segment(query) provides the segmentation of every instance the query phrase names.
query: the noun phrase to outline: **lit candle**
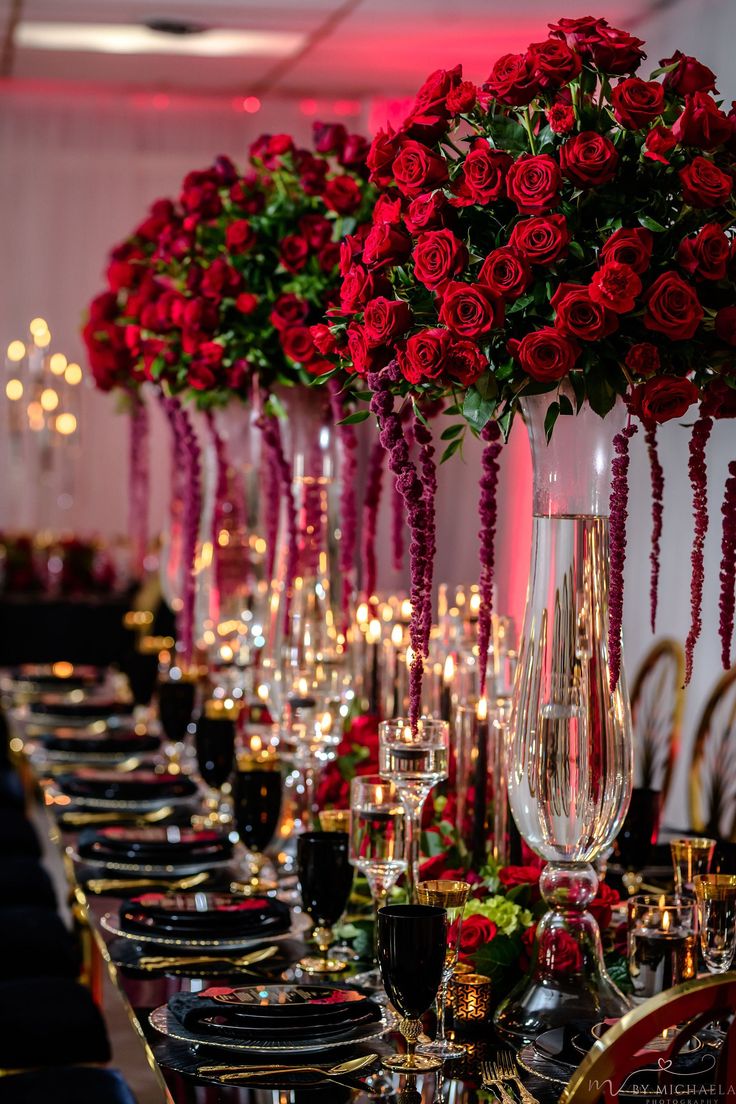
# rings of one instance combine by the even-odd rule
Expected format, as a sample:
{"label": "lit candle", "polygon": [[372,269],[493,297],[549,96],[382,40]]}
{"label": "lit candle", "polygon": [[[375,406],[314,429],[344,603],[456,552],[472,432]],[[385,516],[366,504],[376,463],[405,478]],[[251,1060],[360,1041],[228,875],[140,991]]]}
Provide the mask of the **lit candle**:
{"label": "lit candle", "polygon": [[452,700],[456,668],[455,659],[452,654],[448,654],[445,661],[442,677],[442,685],[440,709],[440,717],[449,722],[452,729]]}
{"label": "lit candle", "polygon": [[366,634],[366,639],[368,650],[368,665],[370,672],[368,703],[368,712],[373,715],[378,715],[380,711],[379,654],[382,633],[381,622],[375,618],[370,621]]}
{"label": "lit candle", "polygon": [[487,795],[488,773],[488,741],[489,737],[488,722],[488,705],[486,697],[481,697],[476,708],[476,720],[473,744],[471,751],[474,763],[474,769],[472,773],[474,797],[473,828],[471,843],[471,852],[473,867],[478,869],[485,864],[487,845]]}

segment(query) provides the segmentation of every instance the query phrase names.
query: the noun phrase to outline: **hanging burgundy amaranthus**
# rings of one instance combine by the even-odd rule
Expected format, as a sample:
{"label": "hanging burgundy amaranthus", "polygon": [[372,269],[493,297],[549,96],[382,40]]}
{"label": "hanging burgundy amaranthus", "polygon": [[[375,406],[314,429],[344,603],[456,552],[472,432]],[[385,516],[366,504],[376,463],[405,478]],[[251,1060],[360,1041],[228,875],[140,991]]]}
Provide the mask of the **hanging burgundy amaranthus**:
{"label": "hanging burgundy amaranthus", "polygon": [[703,550],[708,527],[707,472],[705,451],[714,421],[708,416],[700,416],[694,425],[690,441],[688,467],[692,491],[692,509],[694,520],[694,531],[691,555],[691,621],[685,648],[685,684],[689,684],[692,674],[694,650],[702,628],[701,614],[704,576]]}
{"label": "hanging burgundy amaranthus", "polygon": [[[212,412],[208,411],[204,414],[214,452],[216,468],[215,481],[215,499],[212,512],[210,540],[211,538],[214,575],[217,589],[221,593],[222,567],[222,558],[219,552],[220,546],[219,537],[224,517],[224,506],[228,499],[229,494],[228,465],[225,444],[222,437],[217,428]],[[235,503],[231,501],[231,508],[235,510]]]}
{"label": "hanging burgundy amaranthus", "polygon": [[426,539],[425,560],[425,570],[423,588],[422,633],[422,648],[425,658],[429,653],[432,619],[432,601],[434,577],[434,564],[436,552],[436,510],[437,476],[434,454],[434,446],[432,433],[428,426],[420,417],[416,415],[414,426],[414,436],[419,446],[419,469],[423,486],[422,496],[424,513],[423,524]]}
{"label": "hanging burgundy amaranthus", "polygon": [[663,519],[664,472],[659,458],[657,444],[657,423],[648,423],[645,428],[645,439],[649,457],[652,495],[652,519],[650,565],[650,623],[652,632],[655,633],[658,602],[660,563],[660,549]]}
{"label": "hanging burgundy amaranthus", "polygon": [[481,528],[479,533],[481,570],[480,575],[480,605],[478,619],[478,635],[480,666],[480,695],[484,695],[486,690],[488,649],[491,635],[493,591],[495,560],[495,539],[497,519],[497,499],[499,468],[498,458],[502,448],[501,432],[496,422],[489,422],[480,435],[485,443],[482,458],[482,473],[480,484],[481,491],[479,509]]}
{"label": "hanging burgundy amaranthus", "polygon": [[628,514],[628,502],[629,441],[638,429],[636,424],[630,424],[614,437],[615,456],[612,462],[612,475],[610,499],[610,565],[608,651],[610,687],[611,692],[615,691],[620,676],[621,664],[624,575],[626,552],[626,522]]}
{"label": "hanging burgundy amaranthus", "polygon": [[342,447],[342,462],[340,498],[341,536],[339,551],[339,567],[341,578],[341,606],[343,617],[343,632],[347,632],[350,620],[350,613],[354,590],[354,570],[357,535],[357,516],[356,489],[358,440],[354,427],[350,424],[340,424],[347,413],[338,379],[332,378],[328,384],[332,413]]}
{"label": "hanging burgundy amaranthus", "polygon": [[[263,412],[257,423],[261,430],[264,449],[274,472],[278,475],[281,499],[286,503],[287,544],[283,617],[284,630],[288,632],[293,587],[299,568],[298,523],[292,483],[292,471],[291,466],[284,452],[278,418]],[[274,577],[272,572],[270,578]]]}
{"label": "hanging burgundy amaranthus", "polygon": [[[375,593],[377,576],[376,539],[378,512],[380,504],[384,469],[385,450],[379,438],[373,443],[369,456],[364,497],[362,535],[363,558],[365,569],[365,577],[362,589],[369,600]],[[403,524],[403,500],[399,497],[402,522]]]}
{"label": "hanging burgundy amaranthus", "polygon": [[180,634],[184,663],[189,664],[193,658],[194,642],[195,578],[194,571],[202,501],[201,488],[201,453],[195,430],[188,413],[182,406],[178,405],[177,417],[185,475],[185,485],[182,544],[183,582],[181,628]]}
{"label": "hanging burgundy amaranthus", "polygon": [[722,529],[719,606],[720,617],[719,624],[723,669],[728,670],[731,665],[731,649],[734,625],[734,615],[736,607],[736,461],[730,461],[722,505]]}
{"label": "hanging burgundy amaranthus", "polygon": [[133,405],[129,417],[129,530],[131,537],[134,570],[139,578],[143,576],[148,542],[148,523],[150,488],[149,452],[150,440],[150,432],[148,412],[144,400],[135,394],[132,398]]}

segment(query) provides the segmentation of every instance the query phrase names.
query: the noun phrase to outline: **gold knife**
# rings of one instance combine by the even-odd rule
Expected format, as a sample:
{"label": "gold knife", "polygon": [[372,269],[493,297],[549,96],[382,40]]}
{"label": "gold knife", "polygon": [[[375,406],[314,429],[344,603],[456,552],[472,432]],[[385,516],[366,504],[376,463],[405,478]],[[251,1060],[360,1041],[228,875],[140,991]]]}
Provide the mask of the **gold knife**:
{"label": "gold knife", "polygon": [[158,879],[149,877],[141,878],[108,878],[90,879],[84,888],[93,893],[99,894],[120,889],[130,889],[157,886],[163,886],[167,892],[189,890],[209,880],[209,872],[201,872],[195,875],[171,881],[164,877]]}

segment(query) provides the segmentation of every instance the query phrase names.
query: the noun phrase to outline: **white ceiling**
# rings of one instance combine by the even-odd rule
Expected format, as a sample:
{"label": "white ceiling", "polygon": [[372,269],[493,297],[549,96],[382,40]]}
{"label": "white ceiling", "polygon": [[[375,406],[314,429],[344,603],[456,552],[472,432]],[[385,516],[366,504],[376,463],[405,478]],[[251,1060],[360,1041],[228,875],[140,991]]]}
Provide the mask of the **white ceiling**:
{"label": "white ceiling", "polygon": [[[237,94],[360,97],[379,93],[410,94],[431,69],[463,61],[466,73],[479,81],[485,77],[493,60],[502,53],[523,48],[529,41],[543,37],[550,14],[583,15],[592,7],[606,15],[611,23],[633,29],[654,11],[678,0],[565,0],[553,5],[549,0],[437,0],[159,0],[0,0],[0,32],[7,42],[5,75],[17,79],[154,90]],[[219,29],[291,31],[304,35],[304,44],[289,58],[254,57],[224,58],[118,55],[73,51],[54,51],[14,47],[12,39],[13,12],[22,22],[47,21],[73,23],[137,23],[156,17],[188,21]]]}

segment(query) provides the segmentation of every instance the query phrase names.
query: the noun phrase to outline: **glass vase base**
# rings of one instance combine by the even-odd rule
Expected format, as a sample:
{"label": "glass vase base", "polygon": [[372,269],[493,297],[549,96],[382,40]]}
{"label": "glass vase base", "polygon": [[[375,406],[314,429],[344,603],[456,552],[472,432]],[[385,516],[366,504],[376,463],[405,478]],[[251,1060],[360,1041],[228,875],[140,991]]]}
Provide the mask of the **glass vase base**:
{"label": "glass vase base", "polygon": [[433,1055],[416,1053],[410,1054],[396,1054],[388,1056],[382,1059],[384,1067],[394,1070],[409,1073],[422,1073],[437,1070],[442,1067],[442,1059]]}
{"label": "glass vase base", "polygon": [[579,985],[571,984],[564,986],[550,980],[531,977],[523,979],[499,1007],[494,1016],[494,1025],[499,1035],[516,1048],[532,1043],[545,1032],[574,1022],[581,1027],[590,1027],[605,1019],[619,1018],[632,1009],[630,1002],[606,974],[602,973],[595,978],[579,979]]}
{"label": "glass vase base", "polygon": [[467,1046],[456,1043],[448,1039],[436,1039],[433,1041],[425,1044],[421,1044],[417,1049],[418,1054],[433,1056],[445,1060],[450,1060],[463,1057],[467,1051]]}
{"label": "glass vase base", "polygon": [[348,968],[348,961],[335,957],[316,956],[307,956],[300,960],[298,965],[301,970],[309,974],[329,974],[338,973]]}

